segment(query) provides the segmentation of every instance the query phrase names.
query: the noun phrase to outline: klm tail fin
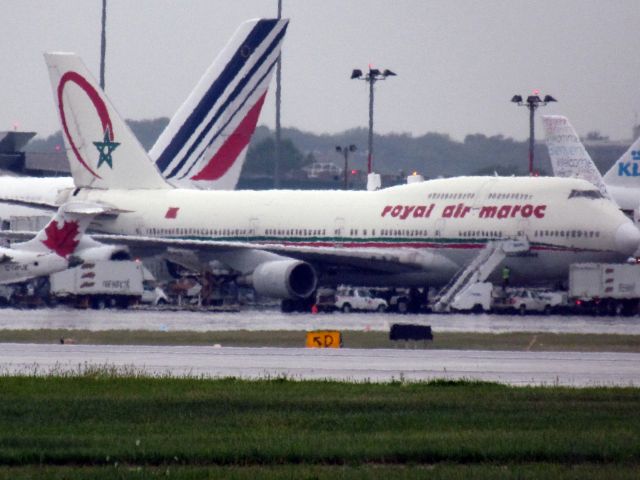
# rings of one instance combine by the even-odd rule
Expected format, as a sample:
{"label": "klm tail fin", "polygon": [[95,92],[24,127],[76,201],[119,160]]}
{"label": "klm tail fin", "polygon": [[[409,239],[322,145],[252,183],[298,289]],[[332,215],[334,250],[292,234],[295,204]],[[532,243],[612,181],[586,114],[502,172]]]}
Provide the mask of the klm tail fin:
{"label": "klm tail fin", "polygon": [[620,158],[616,162],[604,176],[604,179],[608,185],[619,187],[640,188],[640,138],[638,138]]}
{"label": "klm tail fin", "polygon": [[75,54],[61,53],[46,53],[45,57],[53,90],[55,104],[58,109],[72,174],[76,187],[111,189],[155,189],[170,188],[135,137],[122,119],[81,60]]}
{"label": "klm tail fin", "polygon": [[40,253],[55,253],[61,257],[66,258],[75,253],[88,226],[96,215],[102,213],[106,210],[99,205],[83,202],[70,202],[61,206],[53,217],[44,228],[32,239],[26,242],[14,244],[13,249]]}
{"label": "klm tail fin", "polygon": [[568,177],[584,179],[596,186],[605,197],[612,199],[604,180],[581,141],[576,132],[565,116],[556,115],[542,117],[546,138],[546,142],[554,175],[558,177]]}
{"label": "klm tail fin", "polygon": [[164,176],[172,185],[190,188],[234,189],[237,184],[251,136],[254,131],[281,48],[289,20],[255,19],[242,24],[199,82],[194,90],[177,112],[150,151],[150,155]]}

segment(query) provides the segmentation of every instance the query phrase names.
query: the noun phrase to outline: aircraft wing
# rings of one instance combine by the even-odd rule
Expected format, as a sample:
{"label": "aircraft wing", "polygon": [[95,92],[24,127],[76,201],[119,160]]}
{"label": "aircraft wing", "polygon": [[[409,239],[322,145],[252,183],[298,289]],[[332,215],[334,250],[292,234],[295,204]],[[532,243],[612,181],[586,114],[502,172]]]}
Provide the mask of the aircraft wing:
{"label": "aircraft wing", "polygon": [[296,246],[266,243],[258,244],[250,242],[185,239],[175,239],[163,237],[147,237],[92,233],[91,237],[99,242],[124,244],[132,249],[151,254],[160,253],[168,248],[189,250],[215,258],[216,254],[222,255],[234,252],[264,251],[314,264],[348,267],[384,273],[399,273],[424,270],[445,266],[450,267],[455,266],[447,259],[434,253],[417,249],[388,249],[328,247]]}

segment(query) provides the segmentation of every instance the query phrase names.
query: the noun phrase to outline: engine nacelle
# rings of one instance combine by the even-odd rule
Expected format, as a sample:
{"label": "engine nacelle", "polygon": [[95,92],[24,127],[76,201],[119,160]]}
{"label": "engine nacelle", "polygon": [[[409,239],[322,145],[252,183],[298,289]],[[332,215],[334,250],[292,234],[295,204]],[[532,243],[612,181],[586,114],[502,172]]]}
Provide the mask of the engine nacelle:
{"label": "engine nacelle", "polygon": [[85,262],[91,262],[109,260],[129,260],[131,257],[129,250],[126,246],[118,245],[100,245],[82,249],[75,252],[74,256]]}
{"label": "engine nacelle", "polygon": [[289,298],[293,299],[300,298],[306,298],[314,292],[317,284],[317,277],[315,271],[308,263],[296,260],[275,260],[260,264],[253,272],[251,276],[251,285],[258,294],[281,299]]}

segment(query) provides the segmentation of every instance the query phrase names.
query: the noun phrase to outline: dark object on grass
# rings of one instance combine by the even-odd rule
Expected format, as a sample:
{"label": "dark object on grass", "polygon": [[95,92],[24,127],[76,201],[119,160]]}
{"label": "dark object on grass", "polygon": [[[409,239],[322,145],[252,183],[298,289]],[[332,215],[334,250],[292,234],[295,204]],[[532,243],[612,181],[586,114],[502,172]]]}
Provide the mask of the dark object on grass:
{"label": "dark object on grass", "polygon": [[393,324],[390,329],[389,338],[391,340],[433,340],[432,330],[430,326],[407,324]]}

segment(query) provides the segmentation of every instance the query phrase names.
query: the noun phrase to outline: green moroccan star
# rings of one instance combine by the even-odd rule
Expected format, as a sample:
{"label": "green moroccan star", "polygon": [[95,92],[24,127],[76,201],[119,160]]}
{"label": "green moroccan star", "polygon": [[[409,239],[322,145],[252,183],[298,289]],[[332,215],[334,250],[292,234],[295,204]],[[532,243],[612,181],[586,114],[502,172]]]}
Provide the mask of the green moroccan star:
{"label": "green moroccan star", "polygon": [[99,154],[99,160],[97,165],[98,169],[104,163],[108,164],[109,168],[113,168],[112,157],[112,153],[121,143],[110,141],[110,135],[109,128],[106,128],[104,134],[104,138],[102,142],[92,142],[98,150]]}

